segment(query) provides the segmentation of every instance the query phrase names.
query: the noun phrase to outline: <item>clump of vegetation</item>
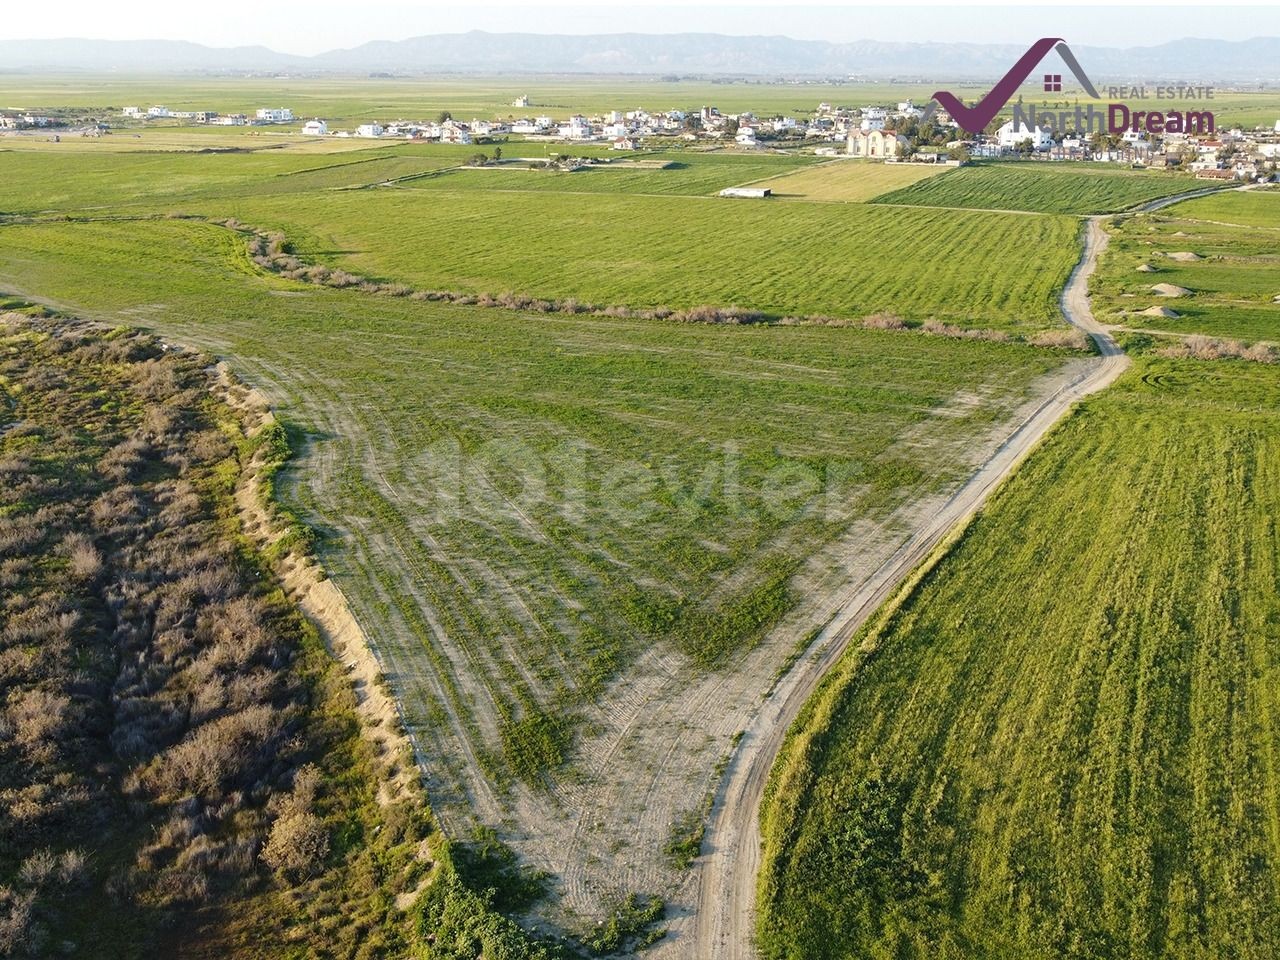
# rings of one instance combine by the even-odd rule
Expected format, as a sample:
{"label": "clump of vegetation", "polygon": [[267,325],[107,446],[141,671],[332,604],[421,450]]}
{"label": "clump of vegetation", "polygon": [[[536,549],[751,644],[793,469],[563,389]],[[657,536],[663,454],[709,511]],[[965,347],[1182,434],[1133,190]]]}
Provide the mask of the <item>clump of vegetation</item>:
{"label": "clump of vegetation", "polygon": [[706,828],[706,819],[707,811],[703,809],[696,809],[688,812],[677,820],[672,826],[672,835],[663,849],[671,865],[678,870],[687,869],[700,854]]}
{"label": "clump of vegetation", "polygon": [[630,894],[614,907],[607,918],[599,923],[594,931],[584,938],[584,944],[594,955],[603,956],[633,953],[656,942],[666,934],[666,929],[657,926],[665,913],[665,905],[659,897],[643,898],[636,894]]}

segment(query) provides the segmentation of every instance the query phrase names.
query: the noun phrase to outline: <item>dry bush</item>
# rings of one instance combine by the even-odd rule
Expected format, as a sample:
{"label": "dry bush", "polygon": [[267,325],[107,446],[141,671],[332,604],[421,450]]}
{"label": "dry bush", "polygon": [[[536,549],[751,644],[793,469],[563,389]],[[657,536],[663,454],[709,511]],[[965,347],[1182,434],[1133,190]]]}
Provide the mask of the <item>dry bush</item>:
{"label": "dry bush", "polygon": [[700,305],[674,312],[669,318],[677,322],[719,324],[733,324],[756,323],[763,321],[766,317],[759,311],[743,309],[735,306],[721,307],[709,305]]}
{"label": "dry bush", "polygon": [[306,765],[296,772],[292,792],[282,801],[280,812],[272,827],[261,857],[275,872],[286,879],[311,875],[320,868],[329,849],[329,837],[323,822],[312,810],[319,784],[319,772],[313,765]]}
{"label": "dry bush", "polygon": [[63,549],[68,558],[68,570],[72,577],[81,581],[89,581],[95,579],[102,572],[104,565],[102,554],[85,534],[73,533],[64,540]]}
{"label": "dry bush", "polygon": [[1039,347],[1068,348],[1079,350],[1089,350],[1090,340],[1084,332],[1075,328],[1064,328],[1041,331],[1026,340],[1029,344]]}
{"label": "dry bush", "polygon": [[35,902],[35,893],[30,891],[19,893],[6,886],[0,886],[0,955],[7,956],[16,954],[20,952],[35,953],[41,945],[41,940],[36,931],[33,920],[33,910]]}
{"label": "dry bush", "polygon": [[59,857],[49,848],[44,848],[28,856],[22,863],[19,869],[19,877],[25,886],[37,888],[42,886],[56,874],[59,863]]}
{"label": "dry bush", "polygon": [[13,742],[24,750],[34,762],[49,762],[56,754],[59,738],[65,727],[71,702],[69,698],[61,693],[36,688],[12,691],[6,711],[6,716],[13,729]]}
{"label": "dry bush", "polygon": [[863,318],[862,326],[868,329],[883,330],[907,330],[907,324],[901,317],[887,313],[876,313]]}
{"label": "dry bush", "polygon": [[959,339],[980,340],[998,342],[1008,341],[1012,338],[1007,332],[998,330],[966,328],[944,323],[932,318],[923,323],[920,328],[922,332],[932,335]]}
{"label": "dry bush", "polygon": [[279,730],[280,721],[270,706],[256,705],[201,725],[180,743],[160,756],[148,778],[158,793],[171,796],[191,793],[203,797],[212,797],[224,785],[239,781],[263,760],[268,746]]}
{"label": "dry bush", "polygon": [[1203,335],[1193,335],[1185,338],[1179,343],[1166,346],[1157,351],[1158,355],[1173,358],[1192,358],[1204,360],[1231,359],[1239,359],[1270,364],[1280,360],[1275,347],[1265,343],[1257,343],[1248,345],[1236,340],[1224,340]]}

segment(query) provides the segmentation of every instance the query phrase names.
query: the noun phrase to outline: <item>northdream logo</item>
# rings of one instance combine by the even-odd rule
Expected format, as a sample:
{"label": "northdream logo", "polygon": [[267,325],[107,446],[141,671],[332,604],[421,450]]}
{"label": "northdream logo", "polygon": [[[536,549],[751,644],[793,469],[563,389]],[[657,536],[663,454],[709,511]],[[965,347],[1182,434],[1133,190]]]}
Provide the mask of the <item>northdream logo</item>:
{"label": "northdream logo", "polygon": [[[1128,131],[1155,133],[1213,133],[1214,115],[1209,111],[1167,112],[1133,110],[1124,103],[1108,103],[1105,112],[1091,103],[1083,107],[1078,105],[1072,110],[1056,111],[1014,104],[1013,117],[1015,128],[1041,126],[1060,134],[1073,130],[1080,133],[1103,131],[1117,136]],[[1050,52],[1054,49],[1092,100],[1102,99],[1063,38],[1040,38],[1013,66],[985,97],[970,107],[949,91],[936,91],[922,119],[928,120],[940,104],[963,131],[977,135],[993,121]],[[1180,98],[1206,95],[1203,88],[1158,87],[1157,97]],[[1061,93],[1062,75],[1046,73],[1042,76],[1045,93]],[[1133,96],[1143,96],[1136,89],[1124,88]]]}

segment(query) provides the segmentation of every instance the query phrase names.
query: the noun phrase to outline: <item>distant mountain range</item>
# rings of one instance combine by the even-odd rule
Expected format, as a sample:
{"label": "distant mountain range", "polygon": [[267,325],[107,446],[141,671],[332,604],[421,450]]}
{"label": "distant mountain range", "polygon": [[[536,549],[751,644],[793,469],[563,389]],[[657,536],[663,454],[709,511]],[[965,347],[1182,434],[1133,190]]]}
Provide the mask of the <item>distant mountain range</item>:
{"label": "distant mountain range", "polygon": [[[883,42],[866,40],[842,43],[797,40],[781,36],[732,36],[717,34],[661,34],[547,35],[474,32],[375,42],[311,56],[286,55],[261,46],[215,48],[189,42],[160,40],[114,41],[80,39],[0,40],[0,70],[70,70],[136,72],[445,73],[571,73],[703,76],[834,77],[853,75],[870,79],[998,79],[1026,48],[1000,44]],[[1280,81],[1280,38],[1259,38],[1243,41],[1185,39],[1154,46],[1123,49],[1072,45],[1074,52],[1097,86],[1130,81],[1207,83]]]}

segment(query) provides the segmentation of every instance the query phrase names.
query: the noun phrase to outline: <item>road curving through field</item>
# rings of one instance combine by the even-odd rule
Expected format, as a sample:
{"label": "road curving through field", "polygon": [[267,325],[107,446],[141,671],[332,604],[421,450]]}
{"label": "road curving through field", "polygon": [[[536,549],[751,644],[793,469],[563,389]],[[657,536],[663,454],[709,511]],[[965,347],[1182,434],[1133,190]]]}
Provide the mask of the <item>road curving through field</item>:
{"label": "road curving through field", "polygon": [[[714,799],[699,867],[695,912],[671,930],[676,955],[703,960],[736,960],[753,956],[756,882],[760,863],[760,805],[767,779],[790,726],[825,674],[835,665],[863,623],[950,532],[966,522],[1030,452],[1079,400],[1110,385],[1128,367],[1129,357],[1091,313],[1087,283],[1109,238],[1102,226],[1103,217],[1092,217],[1085,222],[1082,253],[1058,300],[1065,320],[1091,337],[1100,352],[1098,358],[1041,403],[932,517],[926,518],[908,540],[866,580],[858,591],[838,610],[806,652],[761,705],[733,753]],[[1149,205],[1152,210],[1168,204],[1162,200]]]}

